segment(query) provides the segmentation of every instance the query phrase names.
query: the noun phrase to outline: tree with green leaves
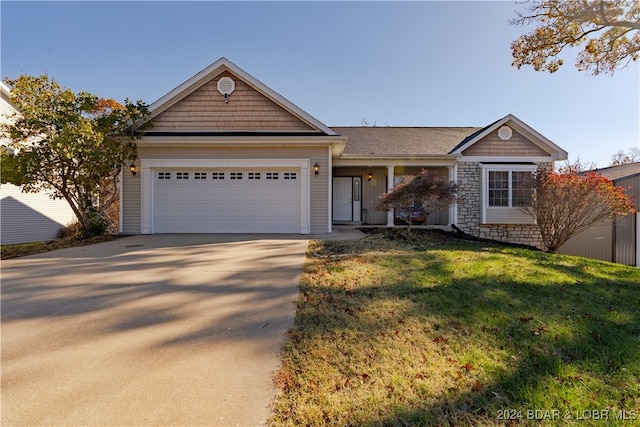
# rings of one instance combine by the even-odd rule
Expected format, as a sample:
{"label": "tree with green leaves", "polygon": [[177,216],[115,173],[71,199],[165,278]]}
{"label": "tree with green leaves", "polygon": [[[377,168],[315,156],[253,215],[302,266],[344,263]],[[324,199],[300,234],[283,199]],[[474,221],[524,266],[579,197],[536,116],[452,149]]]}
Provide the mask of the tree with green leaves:
{"label": "tree with green leaves", "polygon": [[558,56],[564,48],[584,45],[584,49],[578,54],[576,65],[580,71],[590,71],[594,76],[602,73],[613,75],[616,70],[628,66],[632,61],[637,61],[640,55],[640,2],[636,0],[529,0],[522,2],[525,12],[518,12],[517,18],[510,22],[515,25],[537,24],[534,30],[521,36],[510,45],[514,60],[512,64],[519,69],[524,65],[530,65],[537,71],[556,72],[564,61]]}
{"label": "tree with green leaves", "polygon": [[405,209],[410,208],[407,216],[408,230],[411,231],[412,221],[411,209],[421,207],[430,212],[450,206],[457,198],[458,187],[456,183],[446,181],[435,173],[424,169],[417,175],[405,175],[400,182],[396,185],[388,192],[381,195],[374,207],[378,210]]}
{"label": "tree with green leaves", "polygon": [[105,218],[106,212],[118,198],[118,181],[122,167],[134,161],[136,157],[136,140],[140,135],[130,125],[148,114],[147,106],[141,101],[133,103],[126,99],[124,106],[112,99],[101,98],[86,92],[75,93],[71,90],[60,86],[54,79],[44,75],[38,77],[22,75],[14,80],[5,80],[11,89],[10,102],[18,111],[1,126],[2,135],[10,141],[2,152],[1,182],[21,185],[24,192],[50,191],[51,197],[65,199],[77,217],[80,235],[87,236],[104,232],[107,226]]}

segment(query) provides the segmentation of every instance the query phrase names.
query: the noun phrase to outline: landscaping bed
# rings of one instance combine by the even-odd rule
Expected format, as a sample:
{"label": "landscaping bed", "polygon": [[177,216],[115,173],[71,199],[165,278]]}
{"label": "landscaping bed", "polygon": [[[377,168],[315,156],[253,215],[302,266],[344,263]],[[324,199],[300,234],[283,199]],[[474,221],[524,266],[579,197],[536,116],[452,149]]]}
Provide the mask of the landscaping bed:
{"label": "landscaping bed", "polygon": [[632,425],[640,420],[640,270],[632,267],[485,242],[470,242],[436,230],[372,230],[362,239],[353,241],[311,242],[300,289],[296,319],[283,352],[283,366],[275,378],[280,390],[270,422],[274,425],[601,425],[605,415],[607,425]]}

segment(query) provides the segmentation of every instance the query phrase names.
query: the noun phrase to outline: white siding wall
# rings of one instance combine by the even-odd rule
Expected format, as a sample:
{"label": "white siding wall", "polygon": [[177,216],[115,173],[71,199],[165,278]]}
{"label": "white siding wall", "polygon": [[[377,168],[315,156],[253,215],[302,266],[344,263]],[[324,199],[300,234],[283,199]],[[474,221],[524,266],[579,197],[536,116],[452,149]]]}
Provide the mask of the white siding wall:
{"label": "white siding wall", "polygon": [[40,241],[47,241],[55,239],[59,230],[75,221],[75,216],[65,200],[52,200],[44,193],[22,193],[19,186],[8,184],[1,184],[0,189],[0,240],[2,244],[21,243]]}

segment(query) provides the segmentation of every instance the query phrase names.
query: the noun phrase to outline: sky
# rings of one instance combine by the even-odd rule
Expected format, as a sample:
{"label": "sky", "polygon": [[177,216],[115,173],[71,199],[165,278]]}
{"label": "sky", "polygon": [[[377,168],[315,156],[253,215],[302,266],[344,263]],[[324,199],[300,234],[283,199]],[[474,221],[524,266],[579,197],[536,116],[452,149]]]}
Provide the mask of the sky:
{"label": "sky", "polygon": [[364,123],[379,126],[485,126],[511,113],[569,152],[570,161],[579,158],[605,168],[615,152],[640,145],[640,66],[636,64],[613,75],[592,76],[575,68],[576,49],[562,54],[566,64],[556,73],[536,72],[529,68],[513,68],[510,43],[532,27],[515,26],[508,23],[522,7],[511,1],[377,2],[141,2],[16,2],[0,1],[1,37],[0,73],[3,78],[16,78],[19,74],[39,75],[45,72],[64,87],[122,101],[126,98],[152,103],[223,56],[328,126],[358,126]]}

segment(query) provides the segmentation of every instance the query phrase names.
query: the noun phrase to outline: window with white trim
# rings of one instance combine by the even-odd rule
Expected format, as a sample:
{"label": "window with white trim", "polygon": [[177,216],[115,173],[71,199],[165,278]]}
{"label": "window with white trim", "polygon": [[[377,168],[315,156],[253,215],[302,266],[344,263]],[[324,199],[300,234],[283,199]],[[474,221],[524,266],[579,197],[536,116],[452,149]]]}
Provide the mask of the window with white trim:
{"label": "window with white trim", "polygon": [[194,179],[197,180],[206,180],[207,178],[207,173],[205,172],[194,172]]}
{"label": "window with white trim", "polygon": [[284,172],[284,179],[287,180],[293,180],[297,179],[297,173],[295,172]]}
{"label": "window with white trim", "polygon": [[211,180],[224,180],[225,176],[225,173],[223,172],[212,172]]}
{"label": "window with white trim", "polygon": [[269,180],[277,180],[279,177],[279,173],[277,172],[266,172],[266,179]]}
{"label": "window with white trim", "polygon": [[257,180],[261,179],[261,173],[259,172],[249,172],[248,175],[248,179],[251,180]]}
{"label": "window with white trim", "polygon": [[242,172],[230,172],[230,179],[233,180],[242,180],[243,174]]}
{"label": "window with white trim", "polygon": [[533,164],[481,164],[483,186],[482,191],[482,223],[489,224],[534,224],[533,217],[526,209],[532,205],[533,185],[534,181],[533,176],[538,167]]}
{"label": "window with white trim", "polygon": [[167,180],[171,179],[171,172],[158,172],[158,179],[161,180]]}
{"label": "window with white trim", "polygon": [[176,172],[176,179],[179,180],[188,180],[189,178],[189,172]]}

